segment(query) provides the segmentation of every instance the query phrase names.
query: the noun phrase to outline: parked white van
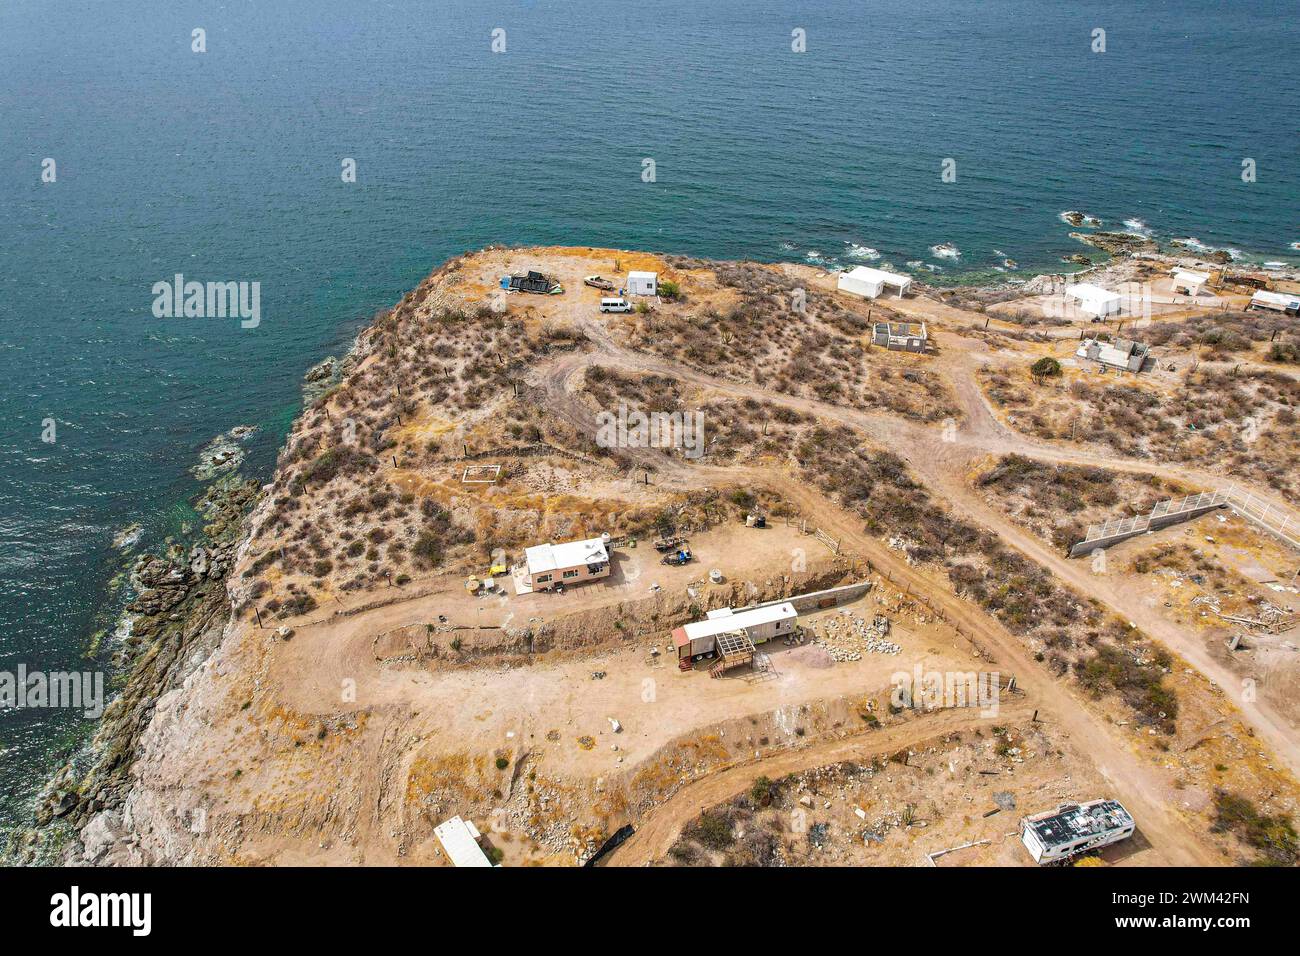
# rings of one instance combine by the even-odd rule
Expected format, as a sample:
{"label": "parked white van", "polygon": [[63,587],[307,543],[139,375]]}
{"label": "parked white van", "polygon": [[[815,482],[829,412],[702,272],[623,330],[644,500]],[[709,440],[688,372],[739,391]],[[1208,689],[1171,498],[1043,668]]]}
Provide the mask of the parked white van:
{"label": "parked white van", "polygon": [[617,297],[605,297],[601,299],[599,311],[603,313],[626,313],[632,311],[632,307],[626,299]]}

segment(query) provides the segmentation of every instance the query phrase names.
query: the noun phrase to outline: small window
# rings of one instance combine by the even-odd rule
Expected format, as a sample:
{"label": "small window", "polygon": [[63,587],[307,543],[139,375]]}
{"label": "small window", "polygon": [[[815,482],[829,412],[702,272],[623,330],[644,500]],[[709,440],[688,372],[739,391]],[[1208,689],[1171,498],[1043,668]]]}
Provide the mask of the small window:
{"label": "small window", "polygon": [[565,579],[577,577],[579,575],[579,571],[576,569],[571,570],[567,570],[563,572],[563,576]]}
{"label": "small window", "polygon": [[535,580],[538,583],[549,583],[552,579],[552,575],[548,574],[538,576]]}

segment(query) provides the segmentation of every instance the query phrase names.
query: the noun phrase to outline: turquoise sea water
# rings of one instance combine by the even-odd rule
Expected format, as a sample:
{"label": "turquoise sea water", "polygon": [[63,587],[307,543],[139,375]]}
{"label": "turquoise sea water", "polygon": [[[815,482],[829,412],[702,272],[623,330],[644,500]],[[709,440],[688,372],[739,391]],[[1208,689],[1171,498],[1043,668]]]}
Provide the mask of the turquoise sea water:
{"label": "turquoise sea water", "polygon": [[[176,530],[199,483],[186,472],[209,439],[237,424],[258,425],[247,467],[264,478],[299,401],[299,376],[450,255],[495,242],[611,245],[724,257],[821,261],[831,264],[930,262],[939,281],[997,278],[992,266],[1011,256],[1026,271],[1060,268],[1060,256],[1081,250],[1058,213],[1081,209],[1116,229],[1136,218],[1161,238],[1192,237],[1256,260],[1297,260],[1300,201],[1296,2],[977,0],[277,0],[170,3],[9,0],[0,7],[0,668],[80,669],[91,633],[112,623],[116,605],[105,589],[127,559],[112,548],[113,532],[140,521],[146,547]],[[87,722],[67,712],[0,713],[0,817],[14,818],[57,755],[80,738]],[[233,319],[154,319],[151,286],[180,272],[193,279],[261,282],[262,325],[246,331]],[[342,158],[357,159],[358,183],[341,182]],[[57,161],[57,183],[40,182],[44,158]],[[807,30],[807,53],[791,52],[793,29]],[[191,52],[193,29],[206,29],[207,53]],[[940,182],[943,159],[956,160],[957,182]],[[1257,182],[1241,182],[1244,157],[1257,161]],[[57,420],[57,442],[41,442],[44,419]],[[1093,29],[1106,30],[1106,53],[1091,52]],[[506,52],[490,52],[493,29],[505,29]],[[640,179],[645,157],[655,159],[657,182]],[[956,245],[959,260],[934,255],[938,243]]]}

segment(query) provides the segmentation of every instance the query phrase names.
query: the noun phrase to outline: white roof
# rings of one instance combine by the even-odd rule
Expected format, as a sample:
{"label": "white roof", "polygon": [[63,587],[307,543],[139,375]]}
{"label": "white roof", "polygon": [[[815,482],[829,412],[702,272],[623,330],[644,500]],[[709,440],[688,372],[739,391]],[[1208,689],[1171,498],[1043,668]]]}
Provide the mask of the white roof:
{"label": "white roof", "polygon": [[1100,304],[1120,301],[1121,297],[1119,293],[1111,291],[1096,285],[1087,283],[1066,286],[1065,295],[1083,302]]}
{"label": "white roof", "polygon": [[493,865],[477,843],[479,834],[472,824],[456,816],[435,827],[435,833],[454,865],[458,867],[489,867]]}
{"label": "white roof", "polygon": [[643,271],[629,271],[628,276],[629,280],[636,278],[643,279],[657,279],[657,272]]}
{"label": "white roof", "polygon": [[1268,302],[1283,307],[1293,307],[1296,303],[1300,303],[1300,295],[1289,293],[1281,293],[1266,291],[1256,291],[1252,297],[1252,301]]}
{"label": "white roof", "polygon": [[558,544],[544,544],[524,549],[529,574],[543,573],[560,569],[565,569],[598,562],[609,562],[608,551],[603,539],[599,537]]}
{"label": "white roof", "polygon": [[909,277],[860,265],[846,274],[848,278],[855,279],[875,284],[881,284],[904,288],[910,285],[913,280]]}
{"label": "white roof", "polygon": [[1174,280],[1179,281],[1190,282],[1194,284],[1203,284],[1209,281],[1211,277],[1208,273],[1179,269],[1174,274]]}
{"label": "white roof", "polygon": [[747,610],[734,612],[730,614],[686,624],[683,629],[688,638],[692,640],[797,617],[797,612],[790,602]]}

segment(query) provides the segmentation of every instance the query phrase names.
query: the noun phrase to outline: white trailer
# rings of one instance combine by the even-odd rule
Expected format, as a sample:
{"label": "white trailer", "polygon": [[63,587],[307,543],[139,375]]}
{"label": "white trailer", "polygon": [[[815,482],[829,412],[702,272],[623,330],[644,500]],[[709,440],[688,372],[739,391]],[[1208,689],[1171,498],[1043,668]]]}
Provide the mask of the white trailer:
{"label": "white trailer", "polygon": [[1300,314],[1300,295],[1289,293],[1282,293],[1266,291],[1256,291],[1246,309],[1264,309],[1288,313],[1293,315]]}
{"label": "white trailer", "polygon": [[710,612],[705,620],[692,622],[673,630],[673,637],[679,661],[709,659],[716,653],[718,640],[721,635],[733,632],[743,632],[754,645],[793,633],[795,629],[798,613],[791,603],[778,604],[726,613]]}
{"label": "white trailer", "polygon": [[1061,805],[1052,810],[1026,817],[1021,820],[1022,842],[1036,863],[1043,865],[1062,861],[1087,851],[1109,845],[1131,837],[1135,829],[1133,818],[1119,802],[1114,800],[1100,799],[1086,803]]}

